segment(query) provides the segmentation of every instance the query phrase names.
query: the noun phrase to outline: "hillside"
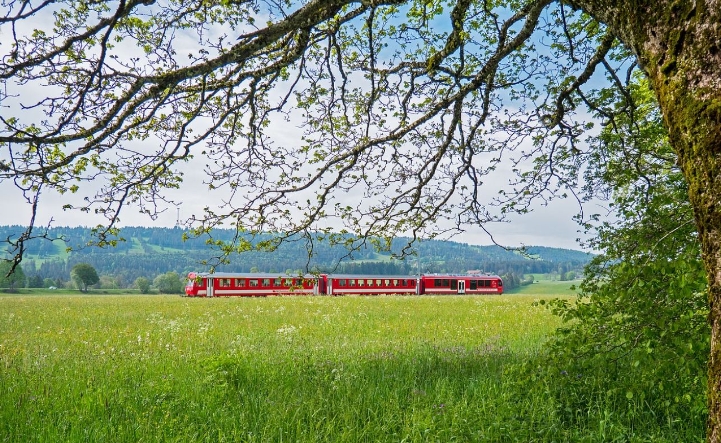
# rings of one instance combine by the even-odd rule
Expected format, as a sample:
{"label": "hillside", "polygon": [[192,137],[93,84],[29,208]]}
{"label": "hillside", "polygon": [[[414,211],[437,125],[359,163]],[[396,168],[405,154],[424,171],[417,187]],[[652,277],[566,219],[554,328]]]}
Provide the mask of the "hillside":
{"label": "hillside", "polygon": [[[204,271],[209,267],[201,261],[211,258],[214,253],[202,238],[183,241],[181,228],[128,227],[121,230],[121,239],[115,248],[82,247],[91,239],[89,227],[55,227],[48,232],[49,237],[61,239],[56,241],[34,240],[29,244],[23,268],[27,276],[66,280],[73,265],[80,262],[90,263],[103,275],[113,276],[126,284],[141,276],[149,278],[171,271],[184,275],[191,271]],[[472,269],[495,274],[566,273],[573,270],[579,271],[591,258],[589,254],[579,251],[539,246],[528,247],[526,255],[496,246],[479,246],[449,241],[425,240],[416,246],[420,259],[420,270],[424,273],[461,273]],[[316,241],[313,246],[314,256],[309,260],[306,241],[292,241],[281,245],[275,252],[251,251],[231,256],[229,264],[218,265],[218,271],[239,272],[259,271],[270,272],[303,271],[313,269],[325,272],[383,274],[416,274],[419,269],[418,256],[409,256],[402,260],[392,259],[390,252],[380,253],[368,248],[350,253],[342,246],[333,246],[325,241]],[[0,237],[14,239],[23,229],[18,226],[0,226]],[[393,241],[391,251],[399,252],[408,241],[405,237]],[[218,230],[213,232],[216,238],[229,240],[234,232],[229,230]]]}

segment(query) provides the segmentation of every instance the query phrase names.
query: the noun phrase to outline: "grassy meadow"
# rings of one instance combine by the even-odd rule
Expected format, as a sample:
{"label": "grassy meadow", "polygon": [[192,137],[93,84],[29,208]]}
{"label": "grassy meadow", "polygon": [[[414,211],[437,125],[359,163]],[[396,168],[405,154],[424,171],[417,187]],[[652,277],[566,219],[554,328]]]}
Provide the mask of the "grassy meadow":
{"label": "grassy meadow", "polygon": [[0,298],[0,441],[375,441],[484,440],[484,436],[503,435],[503,424],[494,419],[494,410],[503,405],[503,366],[532,351],[554,325],[554,320],[540,308],[531,306],[534,297],[319,297],[191,299],[174,296],[99,295],[87,296],[62,294],[49,296],[15,295]]}
{"label": "grassy meadow", "polygon": [[[520,395],[506,369],[527,359],[559,323],[544,308],[532,305],[547,289],[534,283],[522,294],[498,296],[344,297],[286,297],[193,299],[176,296],[138,295],[19,294],[0,297],[0,442],[379,442],[474,441],[513,442],[552,441],[553,423],[542,399]],[[543,423],[543,430],[526,423]]]}

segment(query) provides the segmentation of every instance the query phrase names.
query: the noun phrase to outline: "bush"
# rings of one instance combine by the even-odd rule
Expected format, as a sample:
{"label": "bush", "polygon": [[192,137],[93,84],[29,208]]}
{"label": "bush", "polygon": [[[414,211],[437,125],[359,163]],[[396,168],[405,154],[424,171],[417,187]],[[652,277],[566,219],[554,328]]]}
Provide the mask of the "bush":
{"label": "bush", "polygon": [[184,287],[183,282],[180,277],[176,272],[169,272],[158,276],[154,279],[153,284],[160,293],[175,294],[182,293]]}

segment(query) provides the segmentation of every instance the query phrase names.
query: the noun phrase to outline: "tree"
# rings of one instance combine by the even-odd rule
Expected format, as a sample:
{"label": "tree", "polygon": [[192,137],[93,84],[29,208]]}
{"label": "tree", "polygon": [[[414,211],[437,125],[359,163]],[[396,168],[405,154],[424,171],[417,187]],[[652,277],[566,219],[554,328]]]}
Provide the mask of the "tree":
{"label": "tree", "polygon": [[[47,191],[85,194],[85,203],[74,209],[106,215],[108,222],[96,229],[98,245],[113,243],[121,210],[131,203],[152,216],[163,208],[165,190],[181,184],[180,166],[196,153],[207,159],[208,188],[225,192],[223,203],[192,219],[195,235],[205,235],[220,248],[219,261],[232,250],[266,249],[297,233],[310,235],[320,224],[331,238],[355,248],[377,235],[375,246],[386,247],[395,233],[408,232],[415,238],[435,236],[437,230],[461,230],[468,224],[484,225],[511,212],[528,212],[531,202],[551,198],[562,188],[572,189],[578,182],[579,167],[591,153],[580,142],[589,125],[578,110],[593,108],[611,125],[618,114],[633,115],[633,101],[622,94],[627,104],[609,109],[591,97],[595,82],[605,80],[624,92],[634,71],[642,69],[655,93],[672,146],[685,177],[707,275],[712,343],[709,364],[709,441],[721,441],[721,204],[721,87],[721,9],[714,0],[692,2],[632,0],[624,3],[594,0],[502,2],[463,0],[335,0],[173,3],[162,6],[143,0],[113,3],[9,3],[0,22],[6,41],[0,67],[0,102],[43,113],[24,112],[0,119],[0,142],[5,150],[0,165],[0,179],[14,182],[32,210],[29,226],[23,235],[12,240],[15,265],[21,262],[27,239],[52,235],[34,224],[37,208]],[[500,212],[488,207],[479,188],[503,160],[520,175],[498,200]],[[304,130],[298,145],[286,146],[270,121],[288,121]],[[229,222],[239,233],[230,243],[214,241],[212,228]],[[252,245],[242,233],[278,232],[277,238]],[[24,22],[52,15],[53,29],[33,29]],[[342,222],[341,235],[333,235],[331,226],[316,223],[328,217]],[[364,199],[348,204],[345,192],[362,187]],[[154,152],[138,148],[149,137],[157,138]],[[181,36],[197,38],[198,49],[189,51]],[[84,184],[103,182],[99,190]]]}
{"label": "tree", "polygon": [[42,288],[43,286],[43,277],[41,277],[41,276],[37,274],[33,276],[28,278],[27,288]]}
{"label": "tree", "polygon": [[89,286],[96,284],[100,281],[100,279],[94,267],[87,263],[77,263],[71,270],[71,279],[81,292],[87,292]]}
{"label": "tree", "polygon": [[179,275],[175,272],[169,272],[158,276],[154,279],[153,284],[158,290],[160,293],[175,294],[182,293],[183,289],[183,283]]}
{"label": "tree", "polygon": [[25,284],[25,274],[21,266],[16,268],[15,272],[11,273],[9,272],[13,264],[8,260],[0,260],[0,288],[7,288],[11,292],[15,292],[17,286],[23,287]]}
{"label": "tree", "polygon": [[150,280],[144,277],[138,277],[135,281],[135,285],[142,294],[146,294],[149,292],[150,286]]}

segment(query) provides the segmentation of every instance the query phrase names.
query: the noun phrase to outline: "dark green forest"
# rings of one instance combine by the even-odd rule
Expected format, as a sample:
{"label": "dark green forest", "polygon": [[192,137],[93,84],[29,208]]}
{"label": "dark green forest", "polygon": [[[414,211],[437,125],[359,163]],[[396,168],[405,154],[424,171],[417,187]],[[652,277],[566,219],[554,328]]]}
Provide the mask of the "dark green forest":
{"label": "dark green forest", "polygon": [[[414,245],[413,254],[401,259],[391,259],[392,252],[398,253],[408,242],[408,238],[398,238],[392,243],[390,252],[377,252],[371,246],[351,253],[341,245],[333,245],[323,240],[314,241],[313,248],[314,256],[309,260],[305,238],[283,243],[273,252],[250,251],[229,256],[229,263],[216,265],[216,271],[235,272],[299,272],[314,271],[334,273],[348,273],[409,275],[421,273],[463,273],[469,270],[477,270],[503,276],[509,289],[521,283],[524,275],[539,273],[555,275],[559,279],[568,279],[580,276],[583,267],[593,256],[579,251],[539,246],[528,247],[524,252],[508,250],[498,246],[480,246],[441,240],[425,240]],[[210,266],[202,262],[217,253],[201,238],[183,239],[183,229],[176,228],[126,227],[121,230],[116,246],[101,248],[87,245],[92,240],[91,229],[84,227],[56,227],[48,230],[46,239],[35,239],[29,242],[22,268],[31,288],[47,285],[52,281],[59,286],[68,280],[73,266],[79,263],[90,263],[101,276],[110,277],[117,287],[130,287],[139,276],[152,280],[158,275],[174,272],[182,276],[191,271],[208,271]],[[0,235],[5,239],[15,239],[25,228],[20,226],[0,226]],[[235,231],[217,230],[213,232],[214,238],[229,240]],[[9,248],[4,254],[11,255]]]}

